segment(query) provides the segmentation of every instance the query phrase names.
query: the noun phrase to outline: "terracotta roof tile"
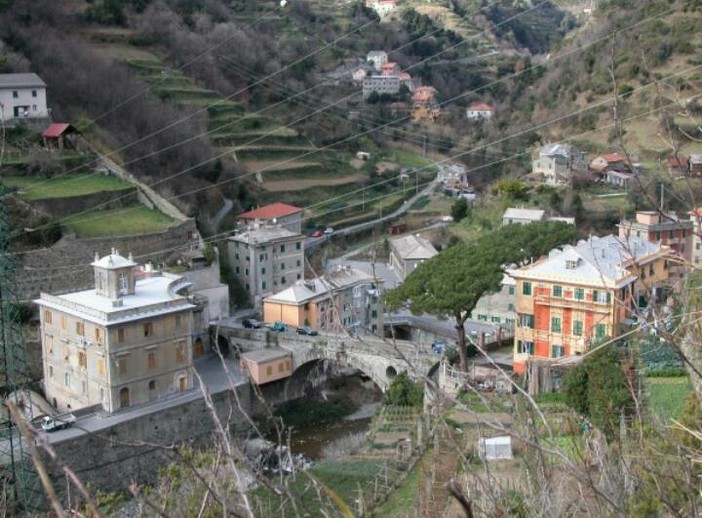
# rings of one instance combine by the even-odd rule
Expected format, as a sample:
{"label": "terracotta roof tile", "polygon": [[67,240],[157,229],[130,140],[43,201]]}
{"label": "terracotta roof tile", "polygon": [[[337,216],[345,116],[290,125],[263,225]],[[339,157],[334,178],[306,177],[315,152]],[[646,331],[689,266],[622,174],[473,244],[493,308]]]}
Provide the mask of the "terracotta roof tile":
{"label": "terracotta roof tile", "polygon": [[248,219],[269,219],[286,216],[303,210],[304,209],[283,203],[273,203],[239,215],[239,218]]}

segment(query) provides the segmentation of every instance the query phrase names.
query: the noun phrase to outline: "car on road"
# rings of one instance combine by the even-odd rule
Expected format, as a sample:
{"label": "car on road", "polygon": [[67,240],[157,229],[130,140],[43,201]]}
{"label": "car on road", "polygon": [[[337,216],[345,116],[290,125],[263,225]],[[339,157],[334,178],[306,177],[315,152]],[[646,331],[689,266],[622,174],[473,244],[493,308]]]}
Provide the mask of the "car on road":
{"label": "car on road", "polygon": [[318,331],[309,327],[310,326],[303,326],[297,328],[297,334],[303,335],[316,336],[318,335]]}
{"label": "car on road", "polygon": [[454,349],[456,347],[452,344],[447,344],[446,342],[442,341],[436,341],[431,344],[431,349],[435,352],[439,354],[443,354],[446,351],[450,349]]}
{"label": "car on road", "polygon": [[314,238],[323,237],[324,235],[324,231],[320,229],[313,231],[312,234],[309,236]]}
{"label": "car on road", "polygon": [[322,232],[326,235],[330,235],[334,233],[334,229],[332,227],[328,227]]}
{"label": "car on road", "polygon": [[279,321],[277,321],[271,324],[267,324],[267,327],[272,330],[278,332],[283,332],[287,329],[286,328],[285,324]]}
{"label": "car on road", "polygon": [[262,325],[261,322],[255,319],[242,319],[242,324],[244,328],[253,329],[260,329]]}
{"label": "car on road", "polygon": [[67,428],[71,426],[76,420],[75,416],[69,412],[69,413],[57,415],[49,416],[44,416],[41,423],[41,428],[47,432],[51,432]]}

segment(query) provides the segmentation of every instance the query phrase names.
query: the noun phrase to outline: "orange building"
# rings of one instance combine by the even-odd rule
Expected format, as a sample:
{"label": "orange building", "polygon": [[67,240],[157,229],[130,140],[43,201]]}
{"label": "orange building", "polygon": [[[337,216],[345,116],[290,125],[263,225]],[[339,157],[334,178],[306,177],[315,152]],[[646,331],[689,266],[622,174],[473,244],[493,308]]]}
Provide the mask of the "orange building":
{"label": "orange building", "polygon": [[298,327],[309,326],[315,329],[336,332],[346,329],[356,330],[362,328],[374,333],[382,330],[382,303],[379,296],[378,280],[363,272],[349,267],[341,267],[321,277],[297,282],[293,286],[265,298],[263,302],[263,315],[266,322],[280,321],[288,325]]}
{"label": "orange building", "polygon": [[670,252],[668,248],[635,236],[625,239],[611,235],[600,238],[596,237],[581,241],[577,245],[552,250],[548,256],[532,264],[507,272],[517,281],[515,309],[517,313],[514,346],[514,372],[524,373],[528,357],[549,358],[578,355],[587,351],[591,344],[618,334],[620,324],[633,316],[643,316],[649,303],[663,299],[668,278]]}
{"label": "orange building", "polygon": [[292,376],[292,353],[286,350],[275,348],[265,348],[244,353],[241,355],[240,366],[242,371],[248,371],[253,384],[260,385]]}

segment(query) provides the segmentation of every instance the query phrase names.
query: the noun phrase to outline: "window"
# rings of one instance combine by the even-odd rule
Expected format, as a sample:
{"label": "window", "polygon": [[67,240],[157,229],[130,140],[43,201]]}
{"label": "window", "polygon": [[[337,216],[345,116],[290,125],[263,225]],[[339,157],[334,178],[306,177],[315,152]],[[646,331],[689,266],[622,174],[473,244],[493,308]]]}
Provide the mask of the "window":
{"label": "window", "polygon": [[682,229],[682,238],[686,238],[687,234],[687,229]]}
{"label": "window", "polygon": [[575,300],[584,300],[585,293],[583,288],[575,288],[574,295]]}
{"label": "window", "polygon": [[534,346],[533,342],[519,340],[517,343],[517,352],[520,354],[528,354],[533,355],[534,353]]}
{"label": "window", "polygon": [[94,330],[94,340],[97,342],[102,342],[102,332],[101,328],[97,328],[97,326]]}
{"label": "window", "polygon": [[126,330],[124,327],[120,327],[117,331],[117,341],[122,344],[125,340],[126,334]]}
{"label": "window", "polygon": [[296,276],[298,281],[299,280],[301,279],[301,275],[299,272]]}
{"label": "window", "polygon": [[610,300],[610,295],[608,292],[604,291],[597,290],[593,290],[592,294],[592,298],[593,302],[603,303],[609,303],[611,299]]}
{"label": "window", "polygon": [[270,365],[266,367],[266,374],[267,376],[271,376],[273,372],[272,365],[271,367]]}
{"label": "window", "polygon": [[37,105],[32,105],[32,109],[33,111],[37,111]]}
{"label": "window", "polygon": [[126,273],[120,273],[119,276],[119,293],[122,294],[127,294],[128,292],[128,278]]}
{"label": "window", "polygon": [[596,325],[595,332],[595,336],[597,339],[601,339],[605,337],[606,333],[606,324],[602,323],[600,323]]}
{"label": "window", "polygon": [[75,328],[76,330],[76,334],[80,336],[85,336],[85,324],[82,322],[76,322]]}
{"label": "window", "polygon": [[87,382],[84,380],[82,380],[81,383],[81,393],[84,394],[86,393],[87,387]]}
{"label": "window", "polygon": [[500,323],[500,317],[498,316],[492,316],[491,319],[492,322],[495,323]]}
{"label": "window", "polygon": [[562,286],[558,285],[554,285],[552,289],[553,298],[554,297],[562,297]]}
{"label": "window", "polygon": [[532,291],[532,287],[531,282],[524,282],[523,284],[522,291],[523,295],[531,295]]}
{"label": "window", "polygon": [[152,391],[156,389],[156,382],[155,380],[151,380],[150,382],[149,380],[149,384],[148,386],[150,391]]}
{"label": "window", "polygon": [[145,337],[149,337],[153,336],[153,324],[152,322],[148,322],[143,325],[143,336]]}
{"label": "window", "polygon": [[66,330],[67,326],[67,319],[65,315],[62,315],[61,318],[61,329]]}
{"label": "window", "polygon": [[262,290],[266,290],[267,288],[267,284],[264,280],[262,283]]}
{"label": "window", "polygon": [[283,253],[285,252],[285,245],[281,245],[280,248],[280,252]]}
{"label": "window", "polygon": [[282,271],[283,270],[285,269],[285,263],[281,263],[280,267]]}
{"label": "window", "polygon": [[240,253],[235,253],[235,259],[238,260],[240,259],[239,254]]}
{"label": "window", "polygon": [[559,317],[552,317],[551,320],[551,331],[556,333],[560,333],[561,331],[561,318]]}
{"label": "window", "polygon": [[259,258],[259,262],[260,261],[262,262],[264,260],[265,254],[260,254]]}
{"label": "window", "polygon": [[515,294],[515,290],[514,286],[509,286],[508,289],[508,293],[509,295],[513,295]]}
{"label": "window", "polygon": [[66,346],[65,345],[62,349],[62,355],[64,359],[64,361],[69,361],[70,357],[70,349]]}
{"label": "window", "polygon": [[560,345],[554,345],[552,346],[551,357],[554,358],[559,358],[563,356],[564,356],[564,347]]}
{"label": "window", "polygon": [[71,384],[71,380],[70,373],[66,372],[65,374],[64,372],[64,383],[66,387],[70,388]]}
{"label": "window", "polygon": [[660,241],[661,239],[661,232],[659,231],[657,231],[655,235],[655,239],[656,241]]}
{"label": "window", "polygon": [[87,368],[87,357],[85,352],[80,351],[79,353],[78,351],[78,366],[84,369]]}
{"label": "window", "polygon": [[576,269],[578,265],[578,261],[577,259],[575,260],[566,260],[565,263],[566,269]]}
{"label": "window", "polygon": [[574,320],[573,323],[573,335],[576,336],[582,336],[583,332],[583,322],[580,320]]}
{"label": "window", "polygon": [[48,367],[48,372],[49,378],[52,378],[53,380],[54,374],[53,367],[54,366],[50,365]]}
{"label": "window", "polygon": [[105,375],[105,363],[104,358],[99,358],[96,363],[96,369],[98,373],[98,375],[103,376]]}
{"label": "window", "polygon": [[508,311],[515,311],[515,307],[513,303],[508,303]]}
{"label": "window", "polygon": [[534,315],[526,314],[520,314],[519,317],[519,321],[520,327],[523,327],[533,329],[534,327]]}
{"label": "window", "polygon": [[296,250],[300,250],[301,248],[301,242],[297,242],[296,245]]}
{"label": "window", "polygon": [[37,92],[36,90],[32,90],[31,93],[32,97],[35,98],[37,97]]}
{"label": "window", "polygon": [[185,346],[181,343],[176,346],[176,362],[181,363],[185,362],[186,358],[185,350]]}
{"label": "window", "polygon": [[44,320],[45,324],[52,324],[52,312],[48,310],[44,310]]}
{"label": "window", "polygon": [[262,275],[265,275],[266,273],[266,268],[264,267],[262,267],[261,271]]}
{"label": "window", "polygon": [[670,230],[669,233],[669,239],[674,239],[675,235],[674,234],[674,230]]}
{"label": "window", "polygon": [[281,284],[285,284],[286,282],[286,277],[281,277]]}
{"label": "window", "polygon": [[240,273],[240,268],[237,266],[235,269],[235,273],[238,274]]}
{"label": "window", "polygon": [[299,267],[301,266],[301,261],[299,260],[296,261],[296,266]]}
{"label": "window", "polygon": [[377,310],[372,310],[371,313],[371,318],[377,318],[378,314]]}
{"label": "window", "polygon": [[156,361],[155,352],[152,351],[148,353],[147,363],[148,369],[152,369],[156,368]]}
{"label": "window", "polygon": [[13,91],[12,94],[13,98],[18,98],[18,91]]}
{"label": "window", "polygon": [[285,372],[285,364],[286,363],[282,362],[278,364],[278,372],[280,373]]}
{"label": "window", "polygon": [[45,335],[45,341],[46,347],[48,354],[53,354],[53,345],[54,347],[53,341],[53,337],[54,336],[46,334],[48,335]]}

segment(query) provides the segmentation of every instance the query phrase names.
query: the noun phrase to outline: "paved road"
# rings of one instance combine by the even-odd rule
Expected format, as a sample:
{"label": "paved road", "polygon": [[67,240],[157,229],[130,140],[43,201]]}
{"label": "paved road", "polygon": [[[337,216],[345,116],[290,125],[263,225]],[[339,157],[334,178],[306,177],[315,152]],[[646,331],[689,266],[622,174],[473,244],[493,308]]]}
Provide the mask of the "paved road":
{"label": "paved road", "polygon": [[212,223],[215,234],[218,232],[222,219],[230,212],[233,206],[233,200],[226,198],[224,198],[224,205],[212,219]]}
{"label": "paved road", "polygon": [[305,240],[304,244],[305,250],[312,250],[318,247],[331,237],[339,235],[346,236],[372,228],[378,224],[396,219],[400,216],[407,212],[416,200],[431,193],[437,184],[437,179],[431,181],[428,185],[412,197],[406,201],[397,209],[391,213],[373,220],[336,230],[332,235],[315,238],[310,237]]}

